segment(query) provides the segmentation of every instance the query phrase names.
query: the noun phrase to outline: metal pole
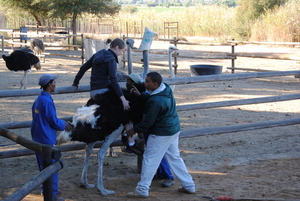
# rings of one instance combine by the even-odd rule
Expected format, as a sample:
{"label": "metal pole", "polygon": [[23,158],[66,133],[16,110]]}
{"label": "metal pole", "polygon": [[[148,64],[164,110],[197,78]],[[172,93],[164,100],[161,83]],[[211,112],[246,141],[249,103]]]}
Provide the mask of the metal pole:
{"label": "metal pole", "polygon": [[131,49],[133,48],[134,40],[129,38],[129,40],[128,38],[126,42],[127,46],[127,56],[128,70],[128,74],[129,74],[133,73],[132,58]]}
{"label": "metal pole", "polygon": [[148,50],[144,50],[143,53],[143,60],[144,70],[143,77],[141,78],[145,79],[149,71],[149,58],[148,53],[149,55]]}

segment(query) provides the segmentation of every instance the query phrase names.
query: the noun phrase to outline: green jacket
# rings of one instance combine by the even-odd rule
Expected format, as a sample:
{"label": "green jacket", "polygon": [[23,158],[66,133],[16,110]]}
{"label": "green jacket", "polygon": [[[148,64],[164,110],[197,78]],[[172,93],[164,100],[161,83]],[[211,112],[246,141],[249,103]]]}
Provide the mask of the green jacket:
{"label": "green jacket", "polygon": [[150,95],[144,92],[141,94],[143,99],[147,101],[145,107],[145,112],[142,121],[134,126],[134,131],[139,133],[147,131],[149,129],[151,134],[162,136],[168,136],[173,135],[180,131],[180,121],[178,115],[177,116],[176,103],[171,88],[165,83],[166,88],[162,91],[154,95]]}

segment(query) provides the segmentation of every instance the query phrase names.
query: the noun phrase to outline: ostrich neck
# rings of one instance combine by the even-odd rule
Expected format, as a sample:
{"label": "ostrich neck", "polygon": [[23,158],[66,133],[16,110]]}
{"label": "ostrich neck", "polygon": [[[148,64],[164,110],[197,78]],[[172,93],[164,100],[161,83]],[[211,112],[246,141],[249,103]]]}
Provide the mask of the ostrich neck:
{"label": "ostrich neck", "polygon": [[173,69],[172,64],[172,52],[169,52],[168,54],[168,58],[169,62],[168,60],[169,65],[170,77],[173,78],[174,76],[175,78]]}

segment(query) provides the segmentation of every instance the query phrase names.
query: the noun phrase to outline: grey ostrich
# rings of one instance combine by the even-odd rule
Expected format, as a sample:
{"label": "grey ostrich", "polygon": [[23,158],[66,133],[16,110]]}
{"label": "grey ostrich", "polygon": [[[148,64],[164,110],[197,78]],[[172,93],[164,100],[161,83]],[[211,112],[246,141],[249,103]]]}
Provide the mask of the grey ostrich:
{"label": "grey ostrich", "polygon": [[[176,51],[177,50],[179,50],[174,46],[170,46],[168,49],[168,59],[169,67],[170,77],[172,78],[176,77],[175,76],[172,64],[172,53]],[[170,86],[173,91],[175,90],[175,85],[172,85]]]}
{"label": "grey ostrich", "polygon": [[38,39],[35,39],[31,41],[31,48],[34,52],[34,55],[41,55],[41,52],[42,54],[45,50],[44,44],[42,40]]}

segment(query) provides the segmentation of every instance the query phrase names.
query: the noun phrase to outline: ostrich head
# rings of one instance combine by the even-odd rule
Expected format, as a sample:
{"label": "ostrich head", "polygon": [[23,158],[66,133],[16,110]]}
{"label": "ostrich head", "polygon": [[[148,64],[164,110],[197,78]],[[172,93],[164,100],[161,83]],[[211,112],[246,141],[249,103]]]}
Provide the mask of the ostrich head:
{"label": "ostrich head", "polygon": [[171,54],[175,51],[179,49],[174,46],[170,46],[168,49],[168,53]]}
{"label": "ostrich head", "polygon": [[41,70],[41,66],[40,62],[37,63],[32,65],[37,69],[35,70]]}
{"label": "ostrich head", "polygon": [[126,40],[126,44],[130,46],[131,49],[135,48],[133,47],[134,41],[134,40],[130,38]]}
{"label": "ostrich head", "polygon": [[108,38],[105,43],[107,44],[105,45],[109,45],[112,41],[112,39]]}
{"label": "ostrich head", "polygon": [[[170,46],[168,49],[168,58],[169,66],[170,76],[171,78],[175,77],[175,76],[172,64],[172,53],[177,50],[179,50],[174,46]],[[174,84],[171,88],[173,89],[171,90],[174,90],[175,86]]]}

